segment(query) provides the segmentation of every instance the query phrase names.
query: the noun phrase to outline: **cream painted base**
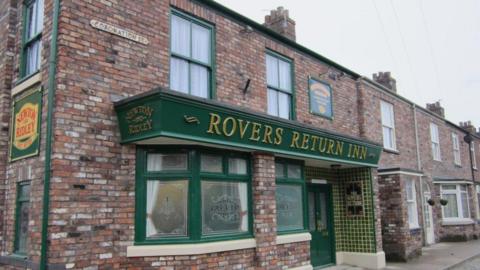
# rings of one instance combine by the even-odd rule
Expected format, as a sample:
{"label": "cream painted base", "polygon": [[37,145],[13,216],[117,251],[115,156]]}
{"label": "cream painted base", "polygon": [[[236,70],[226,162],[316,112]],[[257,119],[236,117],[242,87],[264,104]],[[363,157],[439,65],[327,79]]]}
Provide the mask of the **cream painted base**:
{"label": "cream painted base", "polygon": [[289,270],[313,270],[313,269],[312,265],[306,265],[302,266],[293,268],[289,268]]}
{"label": "cream painted base", "polygon": [[383,251],[376,253],[366,253],[344,252],[336,252],[336,260],[337,264],[346,264],[361,267],[372,269],[381,269],[386,267],[385,253]]}

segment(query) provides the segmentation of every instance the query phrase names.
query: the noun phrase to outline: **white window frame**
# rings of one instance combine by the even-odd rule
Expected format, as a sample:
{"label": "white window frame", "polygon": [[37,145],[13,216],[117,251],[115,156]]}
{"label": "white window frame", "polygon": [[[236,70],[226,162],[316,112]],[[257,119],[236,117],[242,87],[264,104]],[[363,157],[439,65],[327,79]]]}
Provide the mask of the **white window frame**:
{"label": "white window frame", "polygon": [[[441,190],[441,198],[444,199],[444,195],[448,195],[451,194],[456,195],[458,217],[445,217],[445,213],[444,212],[445,208],[446,207],[442,206],[442,217],[443,221],[449,222],[462,221],[471,221],[470,205],[468,191],[468,185],[464,184],[457,184],[453,183],[451,184],[442,184],[440,188]],[[463,208],[462,199],[461,197],[462,193],[465,193],[467,197],[467,210],[468,216],[464,217],[463,214]],[[452,186],[450,185],[455,185],[456,189],[454,190],[444,190],[443,186]],[[461,190],[461,186],[465,186],[466,190],[464,191]]]}
{"label": "white window frame", "polygon": [[[407,205],[407,210],[409,227],[410,229],[414,229],[419,228],[418,218],[417,199],[416,189],[415,184],[415,180],[411,179],[406,179],[405,182],[406,201]],[[411,193],[413,196],[413,198],[409,198],[408,193],[409,195],[409,191],[408,190],[410,186],[411,190],[412,188]],[[411,209],[409,205],[413,205]],[[411,210],[412,208],[413,212],[410,212],[410,208]]]}
{"label": "white window frame", "polygon": [[[386,149],[397,151],[396,142],[395,121],[393,104],[381,100],[380,103],[381,119],[382,125],[383,147]],[[385,139],[385,129],[388,129],[391,133],[392,140],[391,145],[387,145]],[[384,114],[388,114],[389,119],[384,119]],[[387,122],[390,122],[387,120],[390,120],[391,125]],[[386,110],[388,107],[388,112],[383,110]]]}
{"label": "white window frame", "polygon": [[459,141],[458,134],[452,132],[452,142],[453,146],[454,162],[455,165],[461,166],[461,161],[460,146]]}
{"label": "white window frame", "polygon": [[477,164],[475,152],[475,146],[473,142],[470,144],[470,148],[472,159],[472,167],[473,169],[477,169]]}
{"label": "white window frame", "polygon": [[440,143],[438,126],[436,124],[432,123],[430,123],[430,132],[431,142],[432,154],[433,160],[440,161],[441,161],[441,154]]}

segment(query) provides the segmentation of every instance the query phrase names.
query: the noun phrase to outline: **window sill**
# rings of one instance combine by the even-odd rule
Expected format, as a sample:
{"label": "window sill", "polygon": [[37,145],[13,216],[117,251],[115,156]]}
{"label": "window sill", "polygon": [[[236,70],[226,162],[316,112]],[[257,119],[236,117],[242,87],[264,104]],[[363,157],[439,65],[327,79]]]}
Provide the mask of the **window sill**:
{"label": "window sill", "polygon": [[256,248],[256,240],[253,238],[239,240],[223,241],[206,243],[192,244],[178,244],[156,245],[132,246],[127,246],[127,257],[138,257],[161,256],[188,255],[197,255],[202,254],[219,252],[236,250],[252,248]]}
{"label": "window sill", "polygon": [[442,221],[442,225],[445,226],[462,225],[470,225],[475,223],[473,219],[468,219],[470,218],[463,219],[464,218],[460,219],[443,219]]}
{"label": "window sill", "polygon": [[401,153],[397,150],[388,148],[383,148],[383,151],[389,153],[398,155]]}
{"label": "window sill", "polygon": [[280,235],[276,237],[276,243],[277,245],[281,244],[285,244],[299,242],[311,241],[312,238],[310,233],[296,233],[292,234]]}
{"label": "window sill", "polygon": [[11,91],[11,96],[14,96],[37,84],[41,82],[42,77],[40,72],[38,72],[33,75],[23,80],[19,81],[16,85]]}
{"label": "window sill", "polygon": [[422,228],[418,225],[414,226],[409,227],[409,230],[412,231],[416,231],[421,229]]}

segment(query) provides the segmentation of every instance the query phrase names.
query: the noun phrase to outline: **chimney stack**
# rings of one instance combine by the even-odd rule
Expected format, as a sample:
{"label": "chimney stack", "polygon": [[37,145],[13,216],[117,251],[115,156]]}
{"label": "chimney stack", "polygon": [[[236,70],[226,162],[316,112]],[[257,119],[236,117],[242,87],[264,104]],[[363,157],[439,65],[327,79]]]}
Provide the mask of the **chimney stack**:
{"label": "chimney stack", "polygon": [[265,15],[265,21],[263,25],[280,34],[294,41],[296,40],[295,27],[295,21],[290,18],[288,10],[287,10],[282,7],[279,7],[275,10],[271,10],[270,15]]}
{"label": "chimney stack", "polygon": [[430,104],[427,103],[426,107],[428,108],[426,109],[442,117],[443,118],[445,118],[445,113],[444,108],[439,104],[441,103],[437,101],[437,102]]}
{"label": "chimney stack", "polygon": [[471,121],[468,121],[464,122],[460,122],[460,127],[469,132],[472,134],[476,134],[477,132],[476,128],[472,125]]}
{"label": "chimney stack", "polygon": [[376,74],[373,74],[373,80],[378,83],[382,85],[388,89],[392,92],[396,93],[397,92],[396,85],[396,80],[392,77],[390,72],[380,72]]}

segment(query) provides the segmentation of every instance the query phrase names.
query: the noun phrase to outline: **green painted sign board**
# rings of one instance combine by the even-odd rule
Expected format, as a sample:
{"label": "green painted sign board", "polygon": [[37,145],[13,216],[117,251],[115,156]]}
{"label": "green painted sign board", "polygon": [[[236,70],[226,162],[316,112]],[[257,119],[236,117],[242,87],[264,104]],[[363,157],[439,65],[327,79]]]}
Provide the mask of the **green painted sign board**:
{"label": "green painted sign board", "polygon": [[213,101],[189,97],[166,90],[158,90],[116,103],[115,108],[118,117],[122,143],[132,143],[157,137],[167,137],[232,147],[236,147],[300,157],[369,166],[376,166],[381,152],[381,147],[377,145],[353,138],[343,136],[305,126],[300,123],[245,111],[238,108],[233,108]]}
{"label": "green painted sign board", "polygon": [[33,156],[39,154],[40,142],[41,113],[42,105],[42,93],[41,88],[36,88],[14,98],[13,107],[13,111],[11,123],[12,130],[11,132],[10,153],[9,160],[13,161]]}

